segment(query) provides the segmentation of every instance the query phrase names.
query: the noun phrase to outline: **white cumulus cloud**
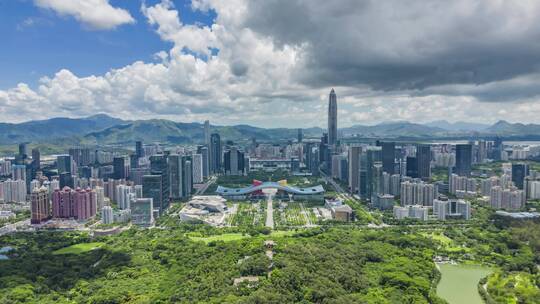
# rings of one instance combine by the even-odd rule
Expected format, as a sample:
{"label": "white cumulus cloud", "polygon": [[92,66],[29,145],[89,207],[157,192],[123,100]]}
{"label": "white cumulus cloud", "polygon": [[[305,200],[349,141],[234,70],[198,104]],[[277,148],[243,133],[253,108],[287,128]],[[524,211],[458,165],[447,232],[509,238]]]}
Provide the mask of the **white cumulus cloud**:
{"label": "white cumulus cloud", "polygon": [[[208,119],[217,124],[235,124],[244,123],[270,127],[295,127],[326,126],[326,107],[330,87],[335,87],[338,97],[340,127],[358,124],[373,124],[386,121],[408,120],[414,122],[441,120],[492,123],[500,119],[535,123],[540,112],[538,83],[540,79],[540,28],[534,21],[540,17],[540,6],[534,1],[501,1],[485,0],[445,2],[435,1],[409,1],[406,5],[399,1],[342,1],[338,4],[322,0],[274,0],[249,2],[245,0],[193,0],[190,7],[175,7],[171,0],[163,0],[152,5],[142,3],[141,10],[148,24],[160,38],[173,44],[172,48],[155,53],[153,62],[138,61],[118,69],[112,69],[103,75],[76,75],[67,68],[42,79],[36,89],[24,84],[0,92],[0,118],[6,121],[17,121],[58,116],[84,116],[102,112],[125,119],[164,118],[188,122]],[[180,17],[179,9],[190,9],[204,13],[215,12],[216,18],[212,25],[186,24]],[[46,3],[66,4],[72,13],[82,1],[36,0],[42,7]],[[96,7],[101,5],[116,10],[105,0],[93,0]],[[70,14],[65,7],[59,13]],[[85,10],[90,15],[99,15]]]}
{"label": "white cumulus cloud", "polygon": [[105,30],[113,29],[121,25],[126,24],[135,23],[134,19],[127,10],[115,7],[110,4],[108,0],[34,0],[36,5],[42,8],[50,9],[63,16],[71,16],[85,25],[92,29]]}

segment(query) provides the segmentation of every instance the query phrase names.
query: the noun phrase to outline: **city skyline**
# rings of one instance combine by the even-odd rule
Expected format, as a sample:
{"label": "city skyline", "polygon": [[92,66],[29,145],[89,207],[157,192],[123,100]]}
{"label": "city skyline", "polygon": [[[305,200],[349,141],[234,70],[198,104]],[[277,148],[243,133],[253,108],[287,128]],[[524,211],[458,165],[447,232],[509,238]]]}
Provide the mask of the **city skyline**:
{"label": "city skyline", "polygon": [[[417,2],[406,5],[399,2],[377,3],[346,1],[337,6],[329,3],[305,3],[294,1],[257,3],[240,0],[229,6],[219,1],[132,1],[123,3],[100,0],[72,2],[37,0],[2,3],[0,27],[7,42],[0,55],[3,60],[3,70],[0,74],[0,119],[5,122],[18,122],[55,117],[82,117],[102,112],[125,119],[162,118],[185,122],[209,120],[221,125],[248,124],[265,127],[326,127],[320,118],[325,112],[328,91],[334,87],[340,98],[340,126],[371,125],[388,121],[407,121],[425,123],[444,119],[453,122],[459,121],[492,124],[500,120],[528,123],[536,122],[540,107],[537,102],[539,73],[537,40],[539,30],[534,21],[540,12],[540,3],[484,2],[472,3],[465,1],[428,5]],[[103,13],[97,15],[84,8],[91,3]],[[265,17],[266,11],[277,17],[276,21]],[[39,37],[50,36],[50,43],[44,43]]]}

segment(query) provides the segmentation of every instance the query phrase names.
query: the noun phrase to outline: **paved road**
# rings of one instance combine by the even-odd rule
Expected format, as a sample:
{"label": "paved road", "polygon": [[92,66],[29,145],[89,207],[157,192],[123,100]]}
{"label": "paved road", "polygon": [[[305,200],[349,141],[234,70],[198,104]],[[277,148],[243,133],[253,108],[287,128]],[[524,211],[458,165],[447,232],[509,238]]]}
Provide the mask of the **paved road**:
{"label": "paved road", "polygon": [[273,229],[274,229],[273,210],[273,204],[272,199],[273,195],[271,194],[267,194],[267,208],[266,227]]}
{"label": "paved road", "polygon": [[211,185],[218,179],[214,176],[212,176],[203,186],[196,191],[195,195],[197,195],[204,194],[210,185]]}

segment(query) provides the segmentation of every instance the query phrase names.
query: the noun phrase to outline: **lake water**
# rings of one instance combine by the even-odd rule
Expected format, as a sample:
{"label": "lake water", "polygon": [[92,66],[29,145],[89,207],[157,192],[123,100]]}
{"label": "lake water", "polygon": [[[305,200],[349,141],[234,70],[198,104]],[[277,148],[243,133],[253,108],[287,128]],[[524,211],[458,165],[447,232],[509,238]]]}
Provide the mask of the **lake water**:
{"label": "lake water", "polygon": [[437,295],[451,304],[461,304],[465,303],[470,304],[484,304],[478,292],[477,286],[480,279],[486,276],[492,272],[489,268],[477,265],[468,265],[460,264],[456,265],[448,264],[438,264],[442,276],[437,288]]}

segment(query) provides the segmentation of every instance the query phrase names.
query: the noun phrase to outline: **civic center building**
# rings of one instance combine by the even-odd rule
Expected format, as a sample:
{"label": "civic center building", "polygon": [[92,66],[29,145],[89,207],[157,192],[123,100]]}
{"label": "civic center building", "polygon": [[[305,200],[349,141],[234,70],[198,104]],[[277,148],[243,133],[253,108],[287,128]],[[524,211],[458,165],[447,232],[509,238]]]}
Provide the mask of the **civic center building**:
{"label": "civic center building", "polygon": [[286,179],[278,182],[262,182],[255,179],[250,186],[242,188],[231,188],[220,186],[217,187],[216,193],[229,200],[263,199],[266,196],[263,192],[264,189],[276,189],[277,191],[275,197],[279,199],[310,200],[324,200],[324,188],[320,185],[304,188],[300,188],[288,185]]}

